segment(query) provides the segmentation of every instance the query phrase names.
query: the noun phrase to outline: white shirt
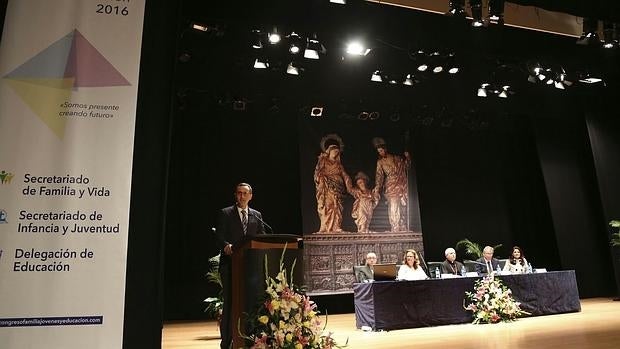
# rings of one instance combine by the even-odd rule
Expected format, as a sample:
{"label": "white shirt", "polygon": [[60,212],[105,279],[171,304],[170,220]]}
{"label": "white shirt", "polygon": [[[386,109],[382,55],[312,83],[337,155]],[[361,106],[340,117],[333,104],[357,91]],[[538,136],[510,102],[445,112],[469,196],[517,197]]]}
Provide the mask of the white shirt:
{"label": "white shirt", "polygon": [[398,272],[397,279],[398,280],[409,280],[407,281],[416,280],[424,280],[428,278],[422,267],[419,266],[416,270],[411,268],[407,265],[401,265]]}

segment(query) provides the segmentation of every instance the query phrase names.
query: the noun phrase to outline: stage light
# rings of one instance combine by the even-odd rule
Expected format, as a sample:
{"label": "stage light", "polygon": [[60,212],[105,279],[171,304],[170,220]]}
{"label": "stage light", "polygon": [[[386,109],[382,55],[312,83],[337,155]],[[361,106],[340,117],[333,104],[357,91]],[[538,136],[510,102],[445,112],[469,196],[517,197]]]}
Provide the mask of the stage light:
{"label": "stage light", "polygon": [[618,25],[619,24],[607,21],[603,21],[603,34],[604,38],[603,47],[607,49],[618,48],[619,46],[620,34],[619,30]]}
{"label": "stage light", "polygon": [[316,37],[316,35],[315,34],[312,38],[308,38],[307,41],[307,46],[304,52],[304,57],[308,59],[318,59],[320,58],[320,54],[324,54],[326,50],[324,46],[320,43]]}
{"label": "stage light", "polygon": [[286,71],[287,74],[299,76],[303,70],[303,68],[299,67],[296,63],[292,62],[288,64]]}
{"label": "stage light", "polygon": [[369,113],[368,118],[370,120],[378,120],[376,119],[380,118],[380,113],[375,111],[376,112],[373,112]]}
{"label": "stage light", "polygon": [[243,100],[234,100],[232,104],[232,109],[235,111],[245,111],[247,106],[245,101]]}
{"label": "stage light", "polygon": [[453,67],[451,68],[447,71],[451,74],[455,74],[459,72],[459,68],[457,67]]}
{"label": "stage light", "polygon": [[361,42],[357,41],[353,41],[348,44],[346,48],[346,53],[351,55],[360,56],[366,56],[371,50],[365,47]]}
{"label": "stage light", "polygon": [[509,92],[510,86],[506,85],[504,86],[503,86],[501,91],[498,93],[498,97],[503,98],[508,98],[509,94]]}
{"label": "stage light", "polygon": [[380,70],[376,70],[371,76],[371,81],[378,82],[383,82],[382,72]]}
{"label": "stage light", "polygon": [[413,86],[416,82],[416,81],[413,74],[407,74],[403,82],[403,84],[409,86]]}
{"label": "stage light", "polygon": [[269,67],[269,63],[267,59],[265,58],[256,58],[253,67],[256,69],[265,69]]}
{"label": "stage light", "polygon": [[448,12],[445,13],[445,15],[453,17],[465,18],[466,14],[464,7],[465,0],[450,0],[449,3],[449,8]]}
{"label": "stage light", "polygon": [[281,41],[281,37],[278,33],[274,31],[268,35],[268,39],[270,44],[276,44],[280,42]]}
{"label": "stage light", "polygon": [[582,34],[576,43],[579,45],[590,46],[597,46],[602,45],[597,32],[598,30],[598,20],[590,18],[583,18],[583,30]]}
{"label": "stage light", "polygon": [[338,4],[342,5],[346,5],[346,0],[330,0],[330,3]]}
{"label": "stage light", "polygon": [[294,32],[291,32],[291,34],[287,36],[287,37],[289,41],[289,52],[294,55],[298,54],[301,50],[301,45],[302,41],[299,35]]}
{"label": "stage light", "polygon": [[487,83],[482,83],[480,87],[478,89],[477,96],[480,97],[487,97],[487,87],[490,85]]}
{"label": "stage light", "polygon": [[210,30],[210,27],[206,25],[194,22],[192,22],[190,26],[192,29],[203,32],[206,32]]}
{"label": "stage light", "polygon": [[323,107],[319,106],[315,106],[311,108],[310,112],[310,116],[313,117],[319,117],[323,116]]}
{"label": "stage light", "polygon": [[369,116],[369,113],[365,111],[363,111],[358,114],[358,119],[361,120],[367,120]]}
{"label": "stage light", "polygon": [[433,68],[433,73],[439,73],[443,71],[443,67],[441,66],[437,66]]}
{"label": "stage light", "polygon": [[470,5],[472,16],[473,19],[471,23],[472,27],[480,27],[484,26],[484,23],[482,17],[482,0],[470,0]]}
{"label": "stage light", "polygon": [[418,66],[417,70],[422,72],[427,70],[428,69],[428,65],[426,64],[420,64],[422,65]]}
{"label": "stage light", "polygon": [[489,22],[495,24],[503,25],[504,23],[504,9],[505,1],[503,0],[489,0]]}
{"label": "stage light", "polygon": [[260,49],[263,47],[262,40],[262,33],[260,30],[254,29],[256,30],[252,30],[252,48],[256,49]]}

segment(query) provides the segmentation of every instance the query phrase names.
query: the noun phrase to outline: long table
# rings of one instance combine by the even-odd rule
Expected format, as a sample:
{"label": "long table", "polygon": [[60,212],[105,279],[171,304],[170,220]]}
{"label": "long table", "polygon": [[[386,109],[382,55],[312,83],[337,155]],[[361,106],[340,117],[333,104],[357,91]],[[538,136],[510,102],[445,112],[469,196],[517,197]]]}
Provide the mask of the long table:
{"label": "long table", "polygon": [[[472,314],[464,309],[465,299],[465,291],[474,291],[474,284],[478,277],[464,277],[447,279],[433,279],[417,281],[382,281],[354,284],[353,288],[357,329],[365,326],[377,330],[390,330],[472,322]],[[512,291],[514,298],[521,303],[521,308],[533,316],[571,312],[579,312],[581,308],[574,270],[542,273],[498,276]]]}

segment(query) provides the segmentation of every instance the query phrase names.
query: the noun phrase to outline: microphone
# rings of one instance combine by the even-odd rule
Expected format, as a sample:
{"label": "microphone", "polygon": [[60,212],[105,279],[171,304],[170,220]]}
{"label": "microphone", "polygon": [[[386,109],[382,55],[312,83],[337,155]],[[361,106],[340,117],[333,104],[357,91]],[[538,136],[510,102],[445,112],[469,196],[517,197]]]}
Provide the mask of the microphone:
{"label": "microphone", "polygon": [[[252,212],[250,212],[249,211],[248,216],[251,216],[255,218],[262,224],[267,228],[271,231],[270,232],[269,234],[273,234],[274,232],[273,228],[259,217]],[[266,231],[265,232],[266,234]]]}

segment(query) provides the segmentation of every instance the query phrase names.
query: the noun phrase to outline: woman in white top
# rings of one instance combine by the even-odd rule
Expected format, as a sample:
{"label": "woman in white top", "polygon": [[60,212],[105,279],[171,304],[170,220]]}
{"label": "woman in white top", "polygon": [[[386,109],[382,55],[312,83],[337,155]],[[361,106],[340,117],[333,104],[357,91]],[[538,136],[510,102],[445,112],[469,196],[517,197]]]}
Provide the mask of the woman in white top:
{"label": "woman in white top", "polygon": [[514,274],[518,274],[525,273],[528,265],[527,261],[525,258],[521,248],[518,246],[514,246],[512,249],[512,253],[510,257],[506,262],[504,266],[503,271],[508,271]]}
{"label": "woman in white top", "polygon": [[420,260],[416,250],[410,249],[405,252],[403,259],[403,265],[400,266],[397,277],[397,280],[423,280],[428,278],[422,267],[420,265]]}

